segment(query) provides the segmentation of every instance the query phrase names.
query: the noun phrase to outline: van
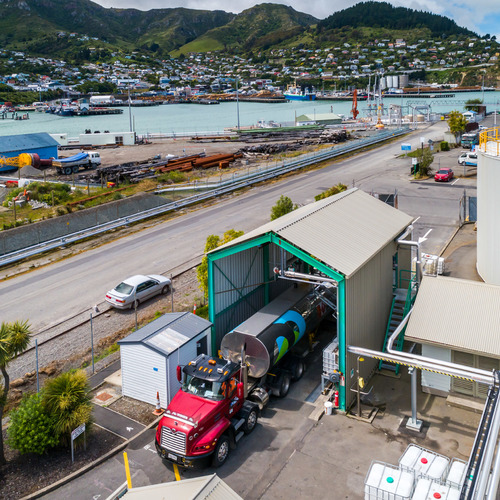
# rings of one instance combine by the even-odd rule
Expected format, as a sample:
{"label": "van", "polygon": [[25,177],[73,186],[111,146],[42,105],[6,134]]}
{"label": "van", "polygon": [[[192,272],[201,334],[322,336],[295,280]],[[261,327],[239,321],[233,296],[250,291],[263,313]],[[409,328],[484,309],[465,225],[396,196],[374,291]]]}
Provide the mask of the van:
{"label": "van", "polygon": [[458,164],[462,165],[477,166],[477,153],[475,152],[462,152],[458,159]]}

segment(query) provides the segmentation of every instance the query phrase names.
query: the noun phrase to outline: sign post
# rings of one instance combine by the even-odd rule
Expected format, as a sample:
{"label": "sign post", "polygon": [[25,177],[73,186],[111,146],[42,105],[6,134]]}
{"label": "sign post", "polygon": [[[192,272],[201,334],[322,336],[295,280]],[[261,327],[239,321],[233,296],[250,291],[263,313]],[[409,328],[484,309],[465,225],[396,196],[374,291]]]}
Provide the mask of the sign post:
{"label": "sign post", "polygon": [[74,463],[74,440],[78,437],[83,433],[84,433],[84,450],[86,450],[86,437],[85,430],[86,428],[85,423],[83,423],[71,432],[71,453],[72,463]]}

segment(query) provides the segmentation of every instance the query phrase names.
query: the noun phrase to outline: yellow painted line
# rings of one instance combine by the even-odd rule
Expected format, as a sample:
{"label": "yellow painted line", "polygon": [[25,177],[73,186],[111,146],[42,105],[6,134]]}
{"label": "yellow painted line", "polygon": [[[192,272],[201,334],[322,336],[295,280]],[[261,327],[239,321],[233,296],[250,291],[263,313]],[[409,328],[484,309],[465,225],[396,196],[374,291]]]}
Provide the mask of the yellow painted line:
{"label": "yellow painted line", "polygon": [[124,462],[126,475],[127,481],[127,486],[129,490],[132,489],[132,484],[131,480],[130,471],[129,465],[127,452],[124,452],[123,454],[124,458]]}
{"label": "yellow painted line", "polygon": [[173,466],[174,471],[175,475],[176,481],[180,481],[181,479],[179,471],[177,464],[174,463]]}

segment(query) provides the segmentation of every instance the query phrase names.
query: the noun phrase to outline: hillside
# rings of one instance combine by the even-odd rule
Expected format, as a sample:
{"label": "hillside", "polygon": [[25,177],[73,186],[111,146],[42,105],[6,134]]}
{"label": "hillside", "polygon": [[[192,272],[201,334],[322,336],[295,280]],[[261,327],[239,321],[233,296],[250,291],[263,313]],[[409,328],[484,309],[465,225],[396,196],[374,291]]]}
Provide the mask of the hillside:
{"label": "hillside", "polygon": [[465,28],[460,27],[452,20],[447,17],[403,7],[394,7],[386,2],[367,1],[359,3],[351,7],[335,13],[318,23],[317,31],[336,30],[348,26],[355,28],[361,27],[378,28],[384,28],[394,30],[420,29],[425,28],[429,30],[432,36],[446,36],[455,35],[478,36]]}
{"label": "hillside", "polygon": [[321,21],[307,14],[301,13],[288,6],[269,3],[259,4],[238,14],[224,12],[178,8],[148,10],[105,8],[89,0],[0,0],[0,47],[24,51],[32,55],[63,58],[70,62],[87,61],[89,52],[98,50],[100,61],[109,60],[111,53],[120,50],[160,56],[185,54],[192,52],[219,51],[245,55],[255,50],[264,51],[268,49],[299,46],[311,49],[327,46],[331,43],[358,43],[379,38],[403,38],[409,41],[420,38],[471,36],[476,35],[445,17],[402,7],[394,7],[384,2],[367,1],[335,13]]}
{"label": "hillside", "polygon": [[196,40],[180,48],[179,52],[185,53],[195,51],[239,49],[245,51],[251,50],[255,48],[267,48],[285,41],[299,33],[306,27],[316,24],[319,20],[312,16],[295,11],[292,7],[269,3],[263,3],[243,11],[227,24],[209,31]]}
{"label": "hillside", "polygon": [[107,9],[89,0],[72,0],[68,2],[64,0],[5,0],[0,3],[0,43],[6,48],[14,45],[25,46],[29,49],[31,44],[35,46],[39,38],[45,35],[54,35],[61,31],[98,38],[116,45],[139,46],[150,40],[160,42],[168,52],[202,35],[208,30],[228,24],[236,15],[220,11],[200,11],[182,8],[166,9],[156,9],[145,12],[133,9]]}

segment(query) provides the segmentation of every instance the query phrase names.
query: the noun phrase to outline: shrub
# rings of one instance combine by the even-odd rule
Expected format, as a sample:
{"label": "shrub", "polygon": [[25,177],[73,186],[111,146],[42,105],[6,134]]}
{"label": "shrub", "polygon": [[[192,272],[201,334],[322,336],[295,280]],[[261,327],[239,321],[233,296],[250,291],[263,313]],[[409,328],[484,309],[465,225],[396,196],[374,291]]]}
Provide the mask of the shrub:
{"label": "shrub", "polygon": [[315,196],[315,201],[318,201],[322,199],[326,198],[344,191],[347,189],[347,186],[341,183],[338,184],[328,189],[320,194]]}
{"label": "shrub", "polygon": [[77,370],[72,372],[66,372],[46,383],[43,393],[43,402],[44,408],[48,413],[54,417],[54,430],[59,437],[62,444],[69,444],[71,431],[83,423],[90,424],[92,408],[90,401],[89,388],[86,374],[82,370]]}
{"label": "shrub", "polygon": [[446,141],[442,141],[440,144],[440,150],[443,151],[449,151],[450,149],[449,143]]}
{"label": "shrub", "polygon": [[54,430],[54,419],[45,411],[42,400],[42,393],[26,396],[21,402],[18,408],[11,412],[11,424],[7,432],[9,446],[20,451],[21,454],[29,453],[44,454],[48,449],[58,445],[59,439]]}
{"label": "shrub", "polygon": [[298,205],[294,205],[291,199],[287,196],[281,195],[279,199],[276,203],[271,210],[271,216],[270,221],[274,220],[280,217],[297,209]]}

